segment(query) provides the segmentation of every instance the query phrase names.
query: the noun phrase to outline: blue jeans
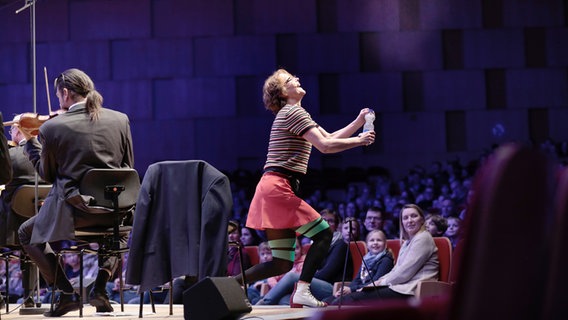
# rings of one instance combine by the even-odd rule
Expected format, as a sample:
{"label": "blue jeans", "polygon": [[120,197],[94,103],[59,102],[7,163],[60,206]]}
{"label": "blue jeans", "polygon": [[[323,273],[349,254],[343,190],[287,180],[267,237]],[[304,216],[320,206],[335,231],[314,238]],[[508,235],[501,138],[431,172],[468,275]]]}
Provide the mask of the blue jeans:
{"label": "blue jeans", "polygon": [[[271,305],[280,304],[289,304],[289,298],[293,291],[295,283],[299,281],[299,273],[288,272],[263,298],[265,304]],[[322,300],[332,295],[333,285],[325,281],[313,277],[310,287],[310,291],[318,300]]]}

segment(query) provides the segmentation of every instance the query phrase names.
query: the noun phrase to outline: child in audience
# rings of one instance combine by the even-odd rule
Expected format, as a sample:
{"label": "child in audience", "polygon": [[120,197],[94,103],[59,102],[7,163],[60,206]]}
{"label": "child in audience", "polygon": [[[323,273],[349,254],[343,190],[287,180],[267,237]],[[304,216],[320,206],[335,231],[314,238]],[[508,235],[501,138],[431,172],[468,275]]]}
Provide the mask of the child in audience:
{"label": "child in audience", "polygon": [[355,292],[361,288],[377,280],[392,270],[394,263],[394,259],[392,254],[387,247],[387,239],[385,233],[380,230],[371,230],[366,237],[366,245],[368,250],[367,254],[363,257],[363,262],[356,277],[353,280],[348,286],[344,286],[343,289],[336,292],[333,297],[328,298],[326,301],[333,301],[332,304],[338,304],[342,296]]}
{"label": "child in audience", "polygon": [[[262,285],[268,283],[268,279],[263,279],[256,282],[250,285],[247,289],[247,295],[249,300],[251,304],[255,304],[260,299],[261,293],[261,289]],[[258,246],[259,259],[259,263],[267,262],[272,260],[272,254],[271,249],[268,242],[261,242]]]}
{"label": "child in audience", "polygon": [[433,237],[439,237],[443,236],[446,231],[448,227],[448,224],[447,219],[442,216],[437,214],[435,214],[427,216],[426,223],[426,227],[427,231],[429,231]]}

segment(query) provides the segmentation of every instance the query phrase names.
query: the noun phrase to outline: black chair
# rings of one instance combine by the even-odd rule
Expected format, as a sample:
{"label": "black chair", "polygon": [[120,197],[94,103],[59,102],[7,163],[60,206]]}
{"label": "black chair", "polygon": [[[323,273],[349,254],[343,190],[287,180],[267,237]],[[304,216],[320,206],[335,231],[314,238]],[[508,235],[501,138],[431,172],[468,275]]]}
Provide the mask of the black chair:
{"label": "black chair", "polygon": [[[58,256],[67,253],[77,253],[80,257],[79,293],[83,295],[83,254],[96,254],[100,256],[117,256],[119,264],[118,265],[120,284],[121,311],[124,313],[122,265],[122,255],[127,252],[130,248],[120,248],[120,239],[130,233],[132,227],[123,222],[133,213],[140,188],[140,180],[137,171],[129,168],[123,169],[91,169],[83,177],[80,184],[80,193],[84,201],[84,206],[81,210],[88,215],[92,215],[94,224],[90,226],[85,226],[75,229],[75,240],[77,245],[58,251]],[[113,243],[110,247],[101,245],[98,250],[91,249],[89,244],[94,242],[103,243],[110,241]],[[100,225],[102,215],[108,218],[104,227]],[[83,315],[81,303],[80,318]],[[52,299],[52,308],[54,300],[54,293]]]}
{"label": "black chair", "polygon": [[[197,160],[167,161],[155,163],[149,166],[144,176],[135,216],[131,240],[126,276],[128,284],[139,285],[140,294],[182,276],[199,281],[207,277],[215,277],[226,276],[228,240],[227,225],[232,207],[232,198],[229,179],[221,172],[205,161]],[[141,295],[139,318],[143,315],[143,300]],[[149,245],[155,248],[151,253],[146,249]]]}
{"label": "black chair", "polygon": [[[50,185],[22,185],[15,190],[11,202],[11,211],[15,215],[14,220],[18,220],[8,225],[7,231],[7,243],[5,247],[10,251],[4,252],[0,255],[5,261],[6,265],[7,279],[9,278],[9,261],[13,259],[20,259],[23,265],[29,270],[22,275],[31,283],[36,282],[36,291],[39,296],[39,283],[38,285],[39,276],[37,268],[27,256],[20,246],[17,234],[17,228],[21,223],[37,214],[52,186]],[[25,307],[25,305],[19,310],[20,315],[41,314],[48,310],[45,308],[40,308],[41,304],[34,302],[34,307]],[[9,313],[9,302],[6,298],[6,312]],[[6,283],[6,292],[9,292],[9,280]],[[31,296],[32,292],[29,293],[31,294],[23,298],[33,300]],[[16,251],[20,252],[19,256],[13,253]]]}

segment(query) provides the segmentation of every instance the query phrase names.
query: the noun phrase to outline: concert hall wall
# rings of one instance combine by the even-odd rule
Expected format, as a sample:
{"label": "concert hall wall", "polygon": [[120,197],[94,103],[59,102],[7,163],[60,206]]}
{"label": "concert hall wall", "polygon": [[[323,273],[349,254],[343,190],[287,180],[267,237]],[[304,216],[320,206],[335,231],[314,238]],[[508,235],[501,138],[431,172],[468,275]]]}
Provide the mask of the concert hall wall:
{"label": "concert hall wall", "polygon": [[48,70],[52,109],[58,107],[52,86],[54,78],[66,68],[77,67],[88,73],[105,99],[105,105],[129,114],[132,126],[136,167],[142,176],[149,164],[160,160],[194,159],[205,160],[221,170],[260,169],[264,162],[272,115],[262,107],[261,92],[262,81],[277,68],[282,67],[299,76],[307,94],[302,104],[326,130],[331,132],[352,121],[362,107],[373,107],[377,112],[377,142],[371,146],[333,155],[323,155],[314,150],[310,164],[312,168],[362,166],[383,166],[400,175],[416,164],[427,165],[434,160],[459,158],[465,161],[477,158],[494,144],[512,140],[541,142],[548,138],[558,141],[568,140],[568,0],[324,0],[36,0],[36,47],[30,45],[30,10],[14,14],[26,1],[0,0],[0,108],[6,120],[16,113],[33,111],[33,96],[31,54],[36,48],[37,113],[46,114],[48,110],[43,69]]}

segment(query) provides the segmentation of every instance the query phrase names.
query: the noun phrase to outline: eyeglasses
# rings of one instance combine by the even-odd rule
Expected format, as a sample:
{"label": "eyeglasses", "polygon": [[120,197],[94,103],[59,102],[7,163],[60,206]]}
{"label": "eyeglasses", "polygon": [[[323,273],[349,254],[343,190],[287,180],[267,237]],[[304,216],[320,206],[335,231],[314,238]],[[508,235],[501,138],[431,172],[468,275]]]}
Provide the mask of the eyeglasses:
{"label": "eyeglasses", "polygon": [[292,81],[294,80],[298,80],[299,82],[299,77],[291,75],[292,76],[289,76],[285,82],[285,84],[287,84]]}

